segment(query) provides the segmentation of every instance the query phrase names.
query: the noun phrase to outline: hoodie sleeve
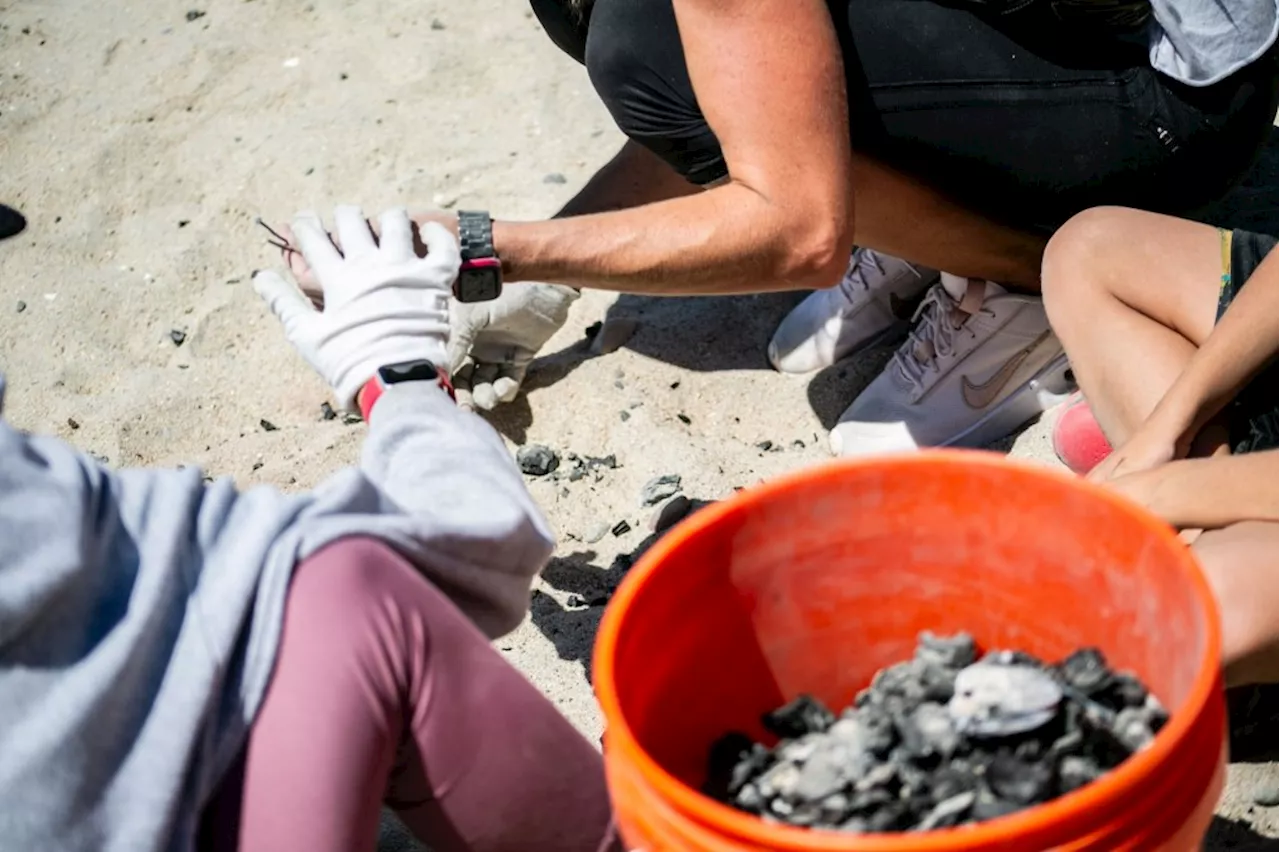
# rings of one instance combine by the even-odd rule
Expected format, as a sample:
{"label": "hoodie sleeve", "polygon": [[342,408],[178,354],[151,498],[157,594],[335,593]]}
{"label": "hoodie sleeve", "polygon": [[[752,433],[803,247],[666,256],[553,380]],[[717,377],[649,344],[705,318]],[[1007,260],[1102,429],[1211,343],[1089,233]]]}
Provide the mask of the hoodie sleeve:
{"label": "hoodie sleeve", "polygon": [[390,503],[389,510],[414,520],[412,539],[391,541],[466,612],[490,637],[514,630],[526,613],[532,579],[542,568],[554,549],[554,537],[527,489],[511,455],[493,428],[476,414],[461,410],[437,387],[413,383],[388,387],[371,413],[370,431],[364,445],[361,470]]}

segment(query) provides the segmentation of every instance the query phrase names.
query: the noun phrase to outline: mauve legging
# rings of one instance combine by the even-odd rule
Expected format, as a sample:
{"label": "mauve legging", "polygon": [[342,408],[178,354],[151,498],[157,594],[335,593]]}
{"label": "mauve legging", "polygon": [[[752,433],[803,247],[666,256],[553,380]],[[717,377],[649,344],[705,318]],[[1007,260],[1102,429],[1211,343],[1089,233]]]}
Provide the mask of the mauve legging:
{"label": "mauve legging", "polygon": [[438,590],[389,547],[368,539],[349,539],[331,545],[299,565],[290,588],[276,669],[241,761],[204,814],[201,850],[352,852],[374,848],[382,802],[393,808],[412,832],[435,852],[579,852],[614,849],[601,758],[596,751],[521,674],[501,658],[475,626]]}

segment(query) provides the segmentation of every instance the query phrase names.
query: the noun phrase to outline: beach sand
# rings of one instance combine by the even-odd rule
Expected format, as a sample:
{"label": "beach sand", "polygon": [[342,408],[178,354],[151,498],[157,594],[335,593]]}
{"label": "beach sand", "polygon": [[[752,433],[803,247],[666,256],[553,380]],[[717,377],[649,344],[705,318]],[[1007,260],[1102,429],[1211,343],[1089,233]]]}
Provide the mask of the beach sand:
{"label": "beach sand", "polygon": [[[553,47],[522,0],[339,2],[295,0],[109,1],[0,2],[0,160],[6,173],[1,199],[30,218],[28,231],[0,245],[0,367],[8,376],[7,416],[21,428],[54,433],[118,466],[195,464],[240,483],[303,490],[356,458],[364,426],[320,419],[327,390],[292,349],[249,285],[251,269],[279,263],[253,218],[284,221],[297,209],[357,201],[372,213],[395,203],[490,209],[496,217],[532,218],[550,215],[622,142],[581,68]],[[589,594],[618,554],[630,552],[648,533],[638,491],[654,475],[679,473],[688,497],[713,500],[782,472],[826,460],[825,430],[889,355],[885,348],[812,377],[783,376],[769,370],[763,351],[772,331],[799,293],[720,299],[656,299],[588,293],[534,367],[526,395],[489,418],[514,446],[533,441],[585,456],[616,456],[619,466],[576,482],[533,481],[530,486],[557,529],[559,549],[538,588],[529,620],[498,645],[588,737],[599,737],[600,720],[585,673],[601,608],[569,606],[570,594]],[[1251,805],[1252,788],[1277,770],[1265,763],[1235,766],[1223,815],[1248,821],[1253,829],[1220,827],[1212,848],[1274,848],[1277,811]],[[606,316],[636,319],[640,328],[621,351],[587,358],[583,329]],[[1045,423],[1023,432],[1012,445],[1013,455],[1053,464]],[[600,528],[624,520],[633,531],[588,542]]]}

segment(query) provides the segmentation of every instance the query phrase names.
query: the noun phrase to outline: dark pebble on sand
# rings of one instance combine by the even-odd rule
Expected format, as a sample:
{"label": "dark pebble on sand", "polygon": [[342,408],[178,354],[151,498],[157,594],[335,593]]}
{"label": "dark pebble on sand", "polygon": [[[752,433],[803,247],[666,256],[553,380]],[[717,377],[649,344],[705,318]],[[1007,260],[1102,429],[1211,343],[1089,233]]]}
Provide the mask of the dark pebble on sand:
{"label": "dark pebble on sand", "polygon": [[432,30],[439,31],[446,29],[446,25],[442,21],[438,19],[433,19],[431,22],[430,27]]}
{"label": "dark pebble on sand", "polygon": [[207,14],[204,10],[194,9],[187,11],[185,17],[187,22],[193,22],[203,17]]}
{"label": "dark pebble on sand", "polygon": [[80,429],[80,423],[73,418],[68,417],[67,422],[68,427],[74,431]]}
{"label": "dark pebble on sand", "polygon": [[16,312],[21,313],[25,311],[27,307],[27,303],[19,299],[16,304]]}
{"label": "dark pebble on sand", "polygon": [[543,183],[548,184],[562,185],[568,183],[565,175],[558,173],[549,173],[543,177]]}
{"label": "dark pebble on sand", "polygon": [[683,413],[677,413],[676,418],[686,425],[691,425],[691,418],[687,415]]}
{"label": "dark pebble on sand", "polygon": [[767,452],[773,449],[774,445],[772,441],[768,440],[764,440],[755,444],[755,447],[762,452]]}
{"label": "dark pebble on sand", "polygon": [[[1094,781],[1149,744],[1168,715],[1132,674],[1112,670],[1100,653],[1088,648],[1053,666],[1021,652],[995,652],[978,660],[978,648],[969,634],[943,636],[921,633],[913,659],[884,668],[839,716],[811,695],[801,695],[762,717],[763,726],[780,740],[772,749],[732,731],[710,747],[706,793],[742,811],[792,826],[824,828],[853,833],[933,830],[989,820],[1039,805]],[[1035,716],[1033,725],[1022,724],[1021,716]],[[1010,734],[990,737],[995,728]]]}
{"label": "dark pebble on sand", "polygon": [[190,220],[179,220],[177,224],[180,229],[187,227],[190,223]]}
{"label": "dark pebble on sand", "polygon": [[271,432],[278,431],[278,427],[271,422],[265,419],[260,419],[260,426],[264,432]]}
{"label": "dark pebble on sand", "polygon": [[516,456],[516,460],[519,467],[524,474],[537,477],[548,475],[559,467],[560,457],[555,451],[545,445],[537,444],[531,444],[518,448]]}
{"label": "dark pebble on sand", "polygon": [[642,488],[640,497],[642,505],[647,506],[653,505],[680,492],[682,485],[681,475],[677,474],[667,474],[655,477],[647,482]]}
{"label": "dark pebble on sand", "polygon": [[326,401],[322,403],[320,407],[321,415],[320,419],[323,421],[330,421],[336,419],[338,415],[330,403]]}
{"label": "dark pebble on sand", "polygon": [[169,333],[169,337],[175,346],[182,346],[188,336],[185,331],[178,329],[172,329]]}

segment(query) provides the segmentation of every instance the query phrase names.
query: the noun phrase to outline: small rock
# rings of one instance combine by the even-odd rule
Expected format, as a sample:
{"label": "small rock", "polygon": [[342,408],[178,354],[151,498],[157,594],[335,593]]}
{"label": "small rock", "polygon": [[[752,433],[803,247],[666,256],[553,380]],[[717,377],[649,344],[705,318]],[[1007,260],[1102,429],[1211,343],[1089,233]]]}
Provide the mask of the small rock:
{"label": "small rock", "polygon": [[587,530],[584,536],[585,543],[594,544],[601,540],[610,530],[610,525],[604,522],[596,522]]}
{"label": "small rock", "polygon": [[653,478],[643,486],[640,497],[642,506],[650,506],[676,494],[681,491],[681,476],[677,474],[667,474]]}
{"label": "small rock", "polygon": [[1253,791],[1252,796],[1254,803],[1262,807],[1275,807],[1280,804],[1280,787],[1278,787],[1276,779],[1273,778],[1258,785]]}
{"label": "small rock", "polygon": [[204,10],[194,9],[187,11],[185,17],[187,22],[193,22],[203,17],[207,14]]}
{"label": "small rock", "polygon": [[1147,713],[1143,709],[1127,707],[1118,713],[1112,726],[1112,730],[1116,738],[1128,749],[1132,752],[1137,752],[1149,746],[1154,737]]}
{"label": "small rock", "polygon": [[338,415],[332,406],[327,400],[320,405],[321,417],[319,418],[323,421],[331,421],[336,419]]}
{"label": "small rock", "polygon": [[1088,696],[1098,692],[1111,683],[1112,675],[1101,652],[1095,648],[1084,648],[1073,653],[1056,666],[1064,681],[1070,686]]}
{"label": "small rock", "polygon": [[260,419],[260,426],[264,432],[273,432],[278,430],[277,426],[271,422],[265,419]]}
{"label": "small rock", "polygon": [[441,20],[437,19],[433,19],[431,22],[430,27],[432,30],[439,31],[446,29],[446,25]]}
{"label": "small rock", "polygon": [[955,669],[962,669],[974,663],[977,658],[977,648],[975,640],[970,634],[962,632],[951,636],[938,636],[929,631],[923,631],[919,636],[915,658],[929,664]]}
{"label": "small rock", "polygon": [[560,463],[559,455],[547,446],[539,444],[529,444],[518,449],[516,456],[517,464],[524,474],[537,477],[544,476],[557,469]]}
{"label": "small rock", "polygon": [[997,754],[987,769],[986,778],[991,790],[1002,799],[1022,805],[1027,805],[1045,801],[1050,795],[1053,782],[1053,772],[1049,766],[1039,763],[1026,762],[1005,754]]}
{"label": "small rock", "polygon": [[190,220],[179,220],[177,224],[180,229],[187,227],[190,223]]}
{"label": "small rock", "polygon": [[339,77],[340,80],[344,81],[348,79],[349,79],[349,75],[345,72],[340,72]]}
{"label": "small rock", "polygon": [[928,759],[937,757],[948,759],[955,753],[960,743],[960,735],[955,729],[947,709],[940,704],[927,702],[918,707],[911,716],[895,722],[903,739],[904,745],[916,759]]}
{"label": "small rock", "polygon": [[251,470],[256,471],[260,469],[264,466],[264,462],[258,461],[252,464]]}
{"label": "small rock", "polygon": [[763,452],[768,452],[774,447],[773,442],[769,440],[759,441],[755,446],[756,448]]}
{"label": "small rock", "polygon": [[661,533],[672,527],[688,515],[693,506],[691,500],[683,494],[677,494],[659,507],[650,518],[649,527],[652,532]]}
{"label": "small rock", "polygon": [[668,387],[672,390],[678,389],[682,383],[678,380],[672,382]]}
{"label": "small rock", "polygon": [[619,413],[621,422],[626,422],[631,418],[630,412],[624,410]]}
{"label": "small rock", "polygon": [[687,415],[682,412],[676,415],[677,419],[681,421],[684,425],[691,425],[691,418]]}
{"label": "small rock", "polygon": [[763,715],[761,721],[765,728],[780,738],[795,738],[811,733],[825,732],[835,722],[835,717],[828,708],[815,698],[806,694],[801,694],[783,706]]}
{"label": "small rock", "polygon": [[68,417],[67,422],[68,427],[72,430],[78,430],[80,427],[80,423],[73,418]]}
{"label": "small rock", "polygon": [[919,831],[927,831],[939,828],[956,826],[960,822],[976,802],[977,796],[976,790],[962,793],[939,802],[915,828]]}
{"label": "small rock", "polygon": [[549,173],[543,177],[543,183],[548,184],[562,185],[567,183],[566,177],[560,173]]}
{"label": "small rock", "polygon": [[175,346],[182,346],[187,337],[186,332],[180,329],[172,329],[169,333],[169,337]]}
{"label": "small rock", "polygon": [[1063,758],[1058,768],[1058,781],[1059,787],[1063,793],[1070,792],[1086,785],[1102,776],[1103,771],[1096,762],[1086,757],[1073,755]]}
{"label": "small rock", "polygon": [[342,420],[344,425],[353,425],[364,422],[360,412],[349,411],[342,412]]}
{"label": "small rock", "polygon": [[616,537],[620,537],[631,531],[631,527],[628,521],[624,519],[620,521],[611,528],[612,535]]}
{"label": "small rock", "polygon": [[632,319],[621,318],[610,320],[604,323],[594,336],[590,346],[591,353],[598,356],[611,353],[622,347],[634,334],[638,326],[638,322]]}
{"label": "small rock", "polygon": [[16,309],[18,313],[22,313],[26,310],[27,306],[26,301],[18,300],[16,304]]}

